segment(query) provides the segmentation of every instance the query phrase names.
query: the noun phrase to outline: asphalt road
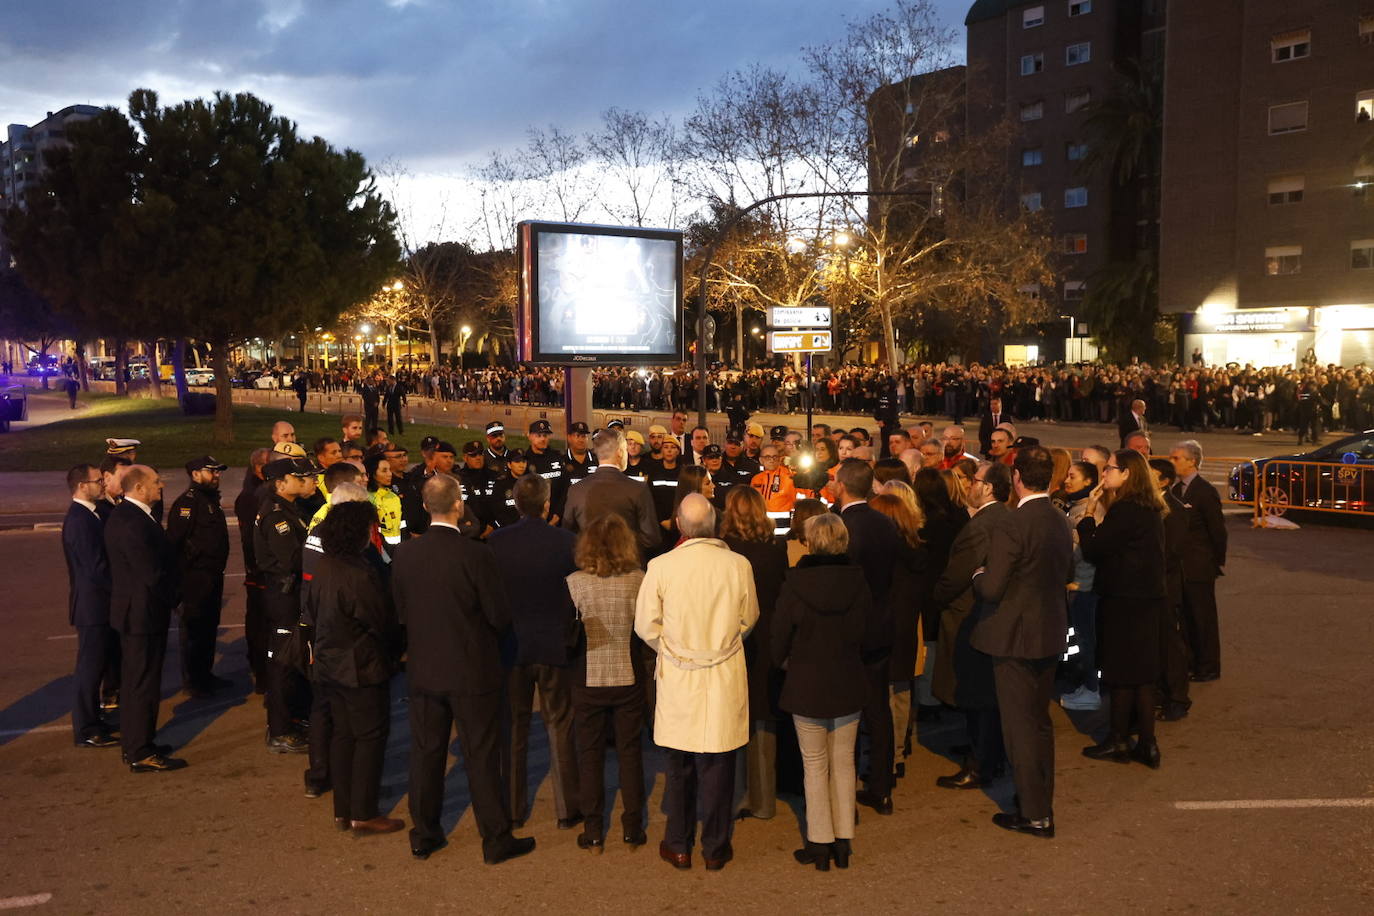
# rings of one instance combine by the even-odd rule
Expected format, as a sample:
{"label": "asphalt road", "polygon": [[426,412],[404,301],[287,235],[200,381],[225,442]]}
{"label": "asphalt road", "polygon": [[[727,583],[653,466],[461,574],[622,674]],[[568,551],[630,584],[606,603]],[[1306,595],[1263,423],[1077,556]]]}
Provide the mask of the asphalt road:
{"label": "asphalt road", "polygon": [[[742,821],[735,833],[736,860],[721,873],[676,872],[656,857],[663,781],[656,756],[648,847],[629,852],[612,832],[605,855],[593,859],[555,826],[542,730],[535,728],[531,777],[539,788],[528,828],[540,845],[532,856],[497,867],[483,866],[460,765],[451,772],[446,816],[451,846],[423,863],[410,858],[405,834],[355,841],[332,830],[330,800],[302,798],[302,758],[270,756],[263,747],[264,713],[248,689],[242,638],[242,580],[236,558],[228,581],[219,670],[237,682],[232,697],[197,702],[177,693],[177,652],[169,652],[161,739],[176,745],[191,767],[172,774],[133,775],[120,765],[117,750],[73,749],[68,714],[75,642],[67,622],[59,535],[52,531],[0,532],[6,591],[4,661],[0,668],[0,820],[6,825],[0,867],[0,907],[64,913],[423,912],[479,908],[488,912],[653,911],[1048,913],[1365,913],[1374,911],[1374,726],[1371,722],[1374,532],[1308,527],[1295,532],[1254,530],[1233,516],[1231,561],[1220,585],[1225,678],[1196,688],[1193,715],[1161,728],[1162,770],[1087,761],[1077,753],[1098,721],[1057,713],[1057,838],[1049,842],[1004,833],[988,821],[1012,790],[1005,779],[987,794],[936,789],[933,779],[956,768],[943,754],[958,731],[948,719],[923,728],[890,817],[862,815],[851,870],[821,874],[795,864],[789,852],[799,844],[799,799],[785,796],[773,821]],[[383,806],[408,821],[404,796],[408,738],[399,680],[383,790]]]}

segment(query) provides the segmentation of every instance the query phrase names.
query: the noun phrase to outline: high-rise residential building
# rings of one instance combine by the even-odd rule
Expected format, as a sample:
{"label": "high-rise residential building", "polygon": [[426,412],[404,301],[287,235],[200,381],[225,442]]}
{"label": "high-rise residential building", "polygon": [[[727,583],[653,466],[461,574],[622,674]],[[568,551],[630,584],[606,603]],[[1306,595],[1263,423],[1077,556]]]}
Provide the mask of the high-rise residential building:
{"label": "high-rise residential building", "polygon": [[[99,113],[100,109],[89,105],[72,105],[55,112],[48,112],[45,118],[33,125],[11,124],[7,126],[5,139],[0,145],[0,212],[12,205],[23,206],[25,191],[38,177],[43,167],[42,154],[52,147],[66,143],[67,129],[72,123],[90,118]],[[10,258],[3,234],[3,225],[0,223],[0,268],[9,268]]]}
{"label": "high-rise residential building", "polygon": [[[1140,193],[1140,187],[1116,187],[1110,175],[1090,172],[1083,166],[1090,140],[1085,124],[1089,106],[1114,92],[1128,61],[1140,63],[1146,72],[1158,69],[1164,49],[1165,0],[976,0],[967,16],[968,130],[974,136],[1009,118],[1018,132],[1006,166],[1018,178],[1016,196],[1007,206],[1046,212],[1056,249],[1057,288],[1038,291],[1062,316],[1075,318],[1094,275],[1113,261],[1132,260],[1140,247],[1152,245],[1157,218],[1152,203],[1158,195]],[[1092,355],[1071,343],[1067,355]],[[1057,345],[1041,355],[1057,358]],[[1075,321],[1078,335],[1085,329]]]}
{"label": "high-rise residential building", "polygon": [[1210,0],[1172,4],[1168,22],[1161,234],[1161,310],[1185,315],[1185,355],[1199,349],[1207,362],[1289,366],[1309,355],[1322,364],[1374,363],[1374,0]]}

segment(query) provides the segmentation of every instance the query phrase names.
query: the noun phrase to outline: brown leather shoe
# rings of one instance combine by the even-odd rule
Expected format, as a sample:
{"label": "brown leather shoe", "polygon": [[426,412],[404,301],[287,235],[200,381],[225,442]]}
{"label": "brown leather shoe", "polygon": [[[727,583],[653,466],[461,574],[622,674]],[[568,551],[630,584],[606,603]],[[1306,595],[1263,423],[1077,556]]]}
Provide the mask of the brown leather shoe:
{"label": "brown leather shoe", "polygon": [[692,866],[690,853],[674,853],[666,844],[666,842],[661,842],[659,849],[660,857],[677,869],[682,870],[690,869]]}
{"label": "brown leather shoe", "polygon": [[351,820],[351,828],[354,836],[363,836],[393,833],[403,829],[405,825],[403,820],[379,816],[368,820]]}

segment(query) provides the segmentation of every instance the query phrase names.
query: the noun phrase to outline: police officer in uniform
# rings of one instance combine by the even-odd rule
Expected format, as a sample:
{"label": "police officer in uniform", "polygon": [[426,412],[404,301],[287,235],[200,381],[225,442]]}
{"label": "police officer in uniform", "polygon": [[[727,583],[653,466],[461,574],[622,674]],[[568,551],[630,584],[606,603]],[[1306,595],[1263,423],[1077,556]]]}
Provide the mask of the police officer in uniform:
{"label": "police officer in uniform", "polygon": [[724,462],[723,451],[719,445],[712,444],[705,447],[701,454],[701,463],[708,473],[714,485],[711,500],[719,512],[723,512],[725,498],[733,481],[725,483],[723,487],[720,478]]}
{"label": "police officer in uniform", "polygon": [[364,429],[371,429],[379,426],[379,408],[382,395],[375,376],[369,376],[359,381],[357,388],[364,410]]}
{"label": "police officer in uniform", "polygon": [[464,466],[459,469],[456,476],[462,486],[464,505],[473,511],[480,522],[483,535],[495,525],[495,513],[493,503],[497,474],[487,469],[485,451],[478,441],[469,441],[462,448]]}
{"label": "police officer in uniform", "polygon": [[505,455],[505,470],[495,480],[491,504],[494,516],[494,527],[500,528],[515,524],[520,518],[513,492],[516,484],[520,478],[529,472],[529,463],[525,452],[520,449],[509,449]]}
{"label": "police officer in uniform", "polygon": [[548,447],[553,428],[547,419],[532,421],[528,429],[528,435],[530,446],[526,453],[529,471],[542,477],[549,482],[551,493],[551,516],[549,520],[552,524],[557,524],[562,508],[562,501],[565,490],[563,483],[564,474],[562,456]]}
{"label": "police officer in uniform", "polygon": [[494,420],[486,425],[485,430],[487,445],[484,454],[484,460],[485,468],[495,476],[500,476],[505,470],[505,463],[508,451],[505,444],[505,433],[504,426],[500,421]]}
{"label": "police officer in uniform", "polygon": [[568,433],[568,449],[562,457],[563,473],[561,492],[556,493],[554,497],[554,513],[561,518],[567,493],[571,486],[587,477],[598,463],[596,457],[588,450],[589,427],[581,421],[572,424]]}
{"label": "police officer in uniform", "polygon": [[264,602],[269,632],[268,687],[266,702],[268,717],[267,745],[273,753],[307,753],[309,744],[295,721],[307,716],[310,705],[309,686],[301,674],[284,663],[283,649],[299,619],[303,547],[307,532],[306,521],[301,517],[297,500],[316,493],[316,469],[308,459],[277,459],[264,466],[264,477],[271,492],[255,523],[255,555],[264,585]]}
{"label": "police officer in uniform", "polygon": [[723,451],[724,458],[719,471],[712,473],[717,493],[728,492],[731,487],[738,484],[748,486],[755,475],[761,471],[761,466],[744,454],[741,434],[736,430],[731,430],[727,434]]}
{"label": "police officer in uniform", "polygon": [[194,697],[211,696],[216,690],[232,686],[229,680],[215,676],[212,671],[223,596],[224,577],[229,551],[229,538],[226,518],[220,504],[220,475],[228,467],[207,455],[186,463],[191,486],[172,503],[167,525],[167,535],[180,569],[182,588],[182,613],[180,636],[183,690]]}

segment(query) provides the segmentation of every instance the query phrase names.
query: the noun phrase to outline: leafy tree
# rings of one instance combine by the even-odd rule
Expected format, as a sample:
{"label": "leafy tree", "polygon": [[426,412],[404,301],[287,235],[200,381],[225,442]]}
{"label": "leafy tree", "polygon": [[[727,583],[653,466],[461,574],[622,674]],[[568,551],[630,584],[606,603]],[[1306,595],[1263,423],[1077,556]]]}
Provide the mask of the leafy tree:
{"label": "leafy tree", "polygon": [[[20,275],[10,270],[2,270],[0,274],[0,337],[16,340],[33,351],[41,367],[45,363],[47,354],[54,344],[72,335],[72,328],[57,315],[49,304],[25,283]],[[49,376],[45,374],[41,376],[43,388],[49,388]]]}

